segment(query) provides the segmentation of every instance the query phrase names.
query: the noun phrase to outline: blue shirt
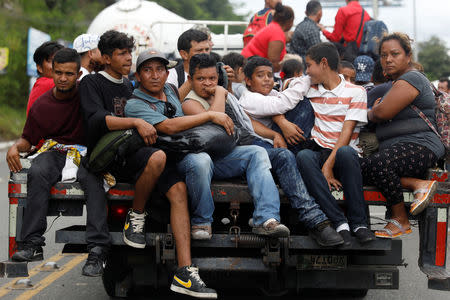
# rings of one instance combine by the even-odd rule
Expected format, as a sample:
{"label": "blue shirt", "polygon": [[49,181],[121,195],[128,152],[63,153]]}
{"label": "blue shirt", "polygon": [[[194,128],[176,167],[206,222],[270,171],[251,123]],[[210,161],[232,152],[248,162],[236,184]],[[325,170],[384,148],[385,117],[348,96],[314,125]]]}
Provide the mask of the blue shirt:
{"label": "blue shirt", "polygon": [[[128,101],[125,107],[125,116],[128,117],[140,118],[153,125],[158,124],[169,118],[164,115],[165,109],[165,102],[159,99],[157,99],[145,93],[138,89],[135,89],[132,95]],[[171,103],[176,109],[175,117],[179,117],[184,116],[180,102],[171,87],[166,83],[164,87],[164,92],[167,98],[167,101]],[[145,102],[141,100],[135,98],[145,99]]]}

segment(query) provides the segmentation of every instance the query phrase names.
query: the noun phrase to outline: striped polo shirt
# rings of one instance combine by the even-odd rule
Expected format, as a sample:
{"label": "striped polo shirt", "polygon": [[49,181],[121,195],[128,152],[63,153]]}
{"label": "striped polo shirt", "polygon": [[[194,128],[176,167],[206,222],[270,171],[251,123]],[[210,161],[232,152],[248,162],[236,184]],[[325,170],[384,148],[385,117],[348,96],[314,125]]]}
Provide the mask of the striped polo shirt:
{"label": "striped polo shirt", "polygon": [[320,146],[326,148],[333,149],[341,133],[343,127],[344,121],[349,120],[357,121],[355,128],[350,141],[349,145],[359,153],[362,151],[357,146],[359,141],[358,137],[361,127],[367,124],[367,95],[365,89],[361,87],[345,81],[343,75],[338,75],[342,78],[340,84],[332,90],[326,90],[322,84],[316,85],[312,85],[306,96],[310,99],[315,115],[315,123],[310,135],[316,142]]}

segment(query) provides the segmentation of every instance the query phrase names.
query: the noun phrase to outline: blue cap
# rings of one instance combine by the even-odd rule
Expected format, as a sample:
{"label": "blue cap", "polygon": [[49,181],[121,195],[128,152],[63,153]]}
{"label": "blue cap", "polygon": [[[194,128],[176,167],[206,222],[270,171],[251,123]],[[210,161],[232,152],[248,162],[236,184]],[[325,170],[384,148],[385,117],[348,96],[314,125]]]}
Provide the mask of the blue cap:
{"label": "blue cap", "polygon": [[366,55],[363,55],[356,57],[353,63],[354,66],[356,70],[356,74],[355,81],[358,82],[370,82],[372,78],[372,74],[374,69],[375,64],[374,60],[370,57]]}

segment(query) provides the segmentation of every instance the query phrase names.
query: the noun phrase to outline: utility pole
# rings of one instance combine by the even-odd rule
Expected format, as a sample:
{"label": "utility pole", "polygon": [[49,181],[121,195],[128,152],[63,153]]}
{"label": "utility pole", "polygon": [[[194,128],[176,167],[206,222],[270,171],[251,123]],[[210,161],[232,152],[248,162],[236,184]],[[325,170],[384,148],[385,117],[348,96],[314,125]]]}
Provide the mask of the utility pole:
{"label": "utility pole", "polygon": [[413,32],[414,46],[413,57],[416,62],[418,59],[418,49],[417,45],[418,45],[417,26],[416,7],[416,0],[413,0]]}
{"label": "utility pole", "polygon": [[378,19],[379,9],[379,5],[378,0],[374,0],[372,1],[373,13],[373,17],[374,19]]}

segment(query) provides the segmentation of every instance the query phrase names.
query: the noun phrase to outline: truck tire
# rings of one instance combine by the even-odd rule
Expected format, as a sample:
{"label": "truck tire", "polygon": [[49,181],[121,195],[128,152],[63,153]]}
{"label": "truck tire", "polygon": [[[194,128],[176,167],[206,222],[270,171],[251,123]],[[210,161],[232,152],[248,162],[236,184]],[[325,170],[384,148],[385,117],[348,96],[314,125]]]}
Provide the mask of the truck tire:
{"label": "truck tire", "polygon": [[122,289],[120,294],[117,293],[116,285],[123,282],[126,277],[129,273],[129,269],[128,269],[123,256],[113,250],[112,250],[106,261],[106,265],[102,276],[102,280],[106,293],[112,298],[117,298],[115,297],[123,298],[127,297],[128,289],[122,283]]}

